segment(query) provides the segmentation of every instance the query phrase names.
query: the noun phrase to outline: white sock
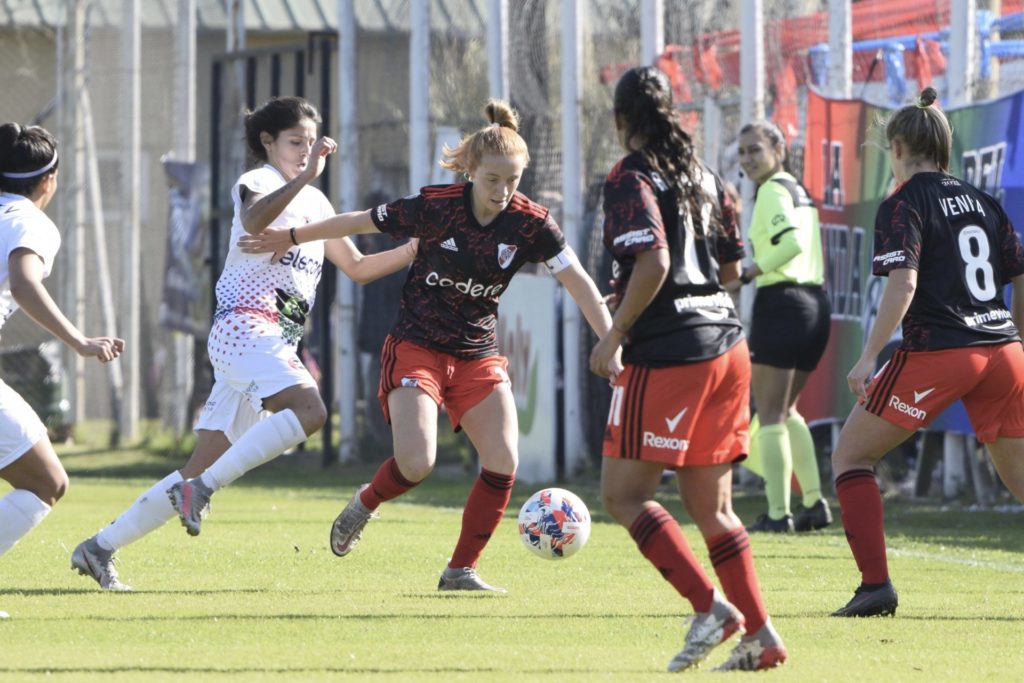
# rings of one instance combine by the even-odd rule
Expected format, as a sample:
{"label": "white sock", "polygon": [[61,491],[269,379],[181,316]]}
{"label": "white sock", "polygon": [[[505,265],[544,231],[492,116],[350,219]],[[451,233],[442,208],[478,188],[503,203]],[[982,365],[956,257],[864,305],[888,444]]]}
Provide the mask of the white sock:
{"label": "white sock", "polygon": [[51,506],[42,501],[36,495],[29,491],[20,489],[16,489],[0,500],[0,556],[8,550],[19,540],[42,521],[51,510]]}
{"label": "white sock", "polygon": [[97,543],[106,550],[114,551],[139,539],[163,525],[177,514],[166,493],[167,489],[183,479],[179,471],[174,471],[145,492],[113,522],[97,534]]}
{"label": "white sock", "polygon": [[262,420],[250,428],[216,461],[201,475],[201,482],[214,491],[228,485],[250,470],[276,457],[286,450],[299,444],[308,438],[295,413],[289,409],[285,409]]}

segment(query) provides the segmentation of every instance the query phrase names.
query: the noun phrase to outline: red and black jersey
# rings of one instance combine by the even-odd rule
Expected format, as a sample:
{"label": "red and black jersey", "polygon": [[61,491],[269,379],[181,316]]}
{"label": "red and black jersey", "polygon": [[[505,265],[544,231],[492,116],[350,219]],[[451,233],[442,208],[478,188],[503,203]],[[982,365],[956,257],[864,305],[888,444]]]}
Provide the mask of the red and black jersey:
{"label": "red and black jersey", "polygon": [[885,276],[893,270],[905,268],[918,270],[917,290],[903,321],[903,350],[926,351],[984,344],[996,344],[1019,339],[1019,333],[1005,304],[1003,290],[1011,278],[1024,272],[1024,255],[1019,238],[1003,209],[993,197],[954,177],[939,172],[927,172],[914,175],[881,204],[875,222],[873,267],[874,275]]}
{"label": "red and black jersey", "polygon": [[[686,206],[680,206],[675,189],[636,152],[619,161],[609,174],[604,187],[604,244],[614,258],[613,270],[617,294],[623,296],[639,252],[667,248],[670,256],[670,270],[659,292],[633,325],[624,349],[624,361],[639,365],[658,367],[705,360],[721,355],[743,338],[743,332],[732,299],[721,287],[719,276],[720,264],[741,260],[745,252],[737,226],[734,208],[718,178],[708,169],[701,167],[701,184],[707,199],[696,229]],[[721,229],[711,229],[712,212],[719,214]]]}
{"label": "red and black jersey", "polygon": [[481,226],[474,217],[471,206],[471,182],[449,185],[424,187],[418,194],[378,206],[370,214],[379,231],[395,236],[420,238],[418,250],[403,289],[399,319],[391,333],[394,337],[462,358],[481,358],[497,354],[496,319],[499,297],[506,288],[515,272],[527,262],[548,262],[566,249],[565,238],[546,208],[517,192],[503,211],[486,226]]}

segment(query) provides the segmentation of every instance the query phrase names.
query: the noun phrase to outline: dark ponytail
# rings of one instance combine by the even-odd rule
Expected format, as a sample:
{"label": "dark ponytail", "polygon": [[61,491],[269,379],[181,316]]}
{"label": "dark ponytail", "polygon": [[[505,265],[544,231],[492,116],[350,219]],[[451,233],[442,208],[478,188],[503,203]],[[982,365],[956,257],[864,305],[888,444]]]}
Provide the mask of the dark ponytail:
{"label": "dark ponytail", "polygon": [[59,161],[57,157],[57,142],[53,135],[40,126],[23,127],[17,123],[10,122],[0,125],[0,191],[28,196],[34,193],[43,179],[57,169]]}
{"label": "dark ponytail", "polygon": [[[701,218],[703,202],[708,198],[702,187],[700,166],[695,157],[692,140],[680,125],[678,115],[673,106],[671,88],[666,75],[654,66],[630,68],[619,80],[614,93],[614,110],[626,123],[625,140],[643,141],[638,152],[650,166],[659,172],[674,189],[680,208],[685,204],[692,219],[695,230],[700,234],[703,230]],[[712,213],[712,229],[718,228],[720,219],[716,212]]]}

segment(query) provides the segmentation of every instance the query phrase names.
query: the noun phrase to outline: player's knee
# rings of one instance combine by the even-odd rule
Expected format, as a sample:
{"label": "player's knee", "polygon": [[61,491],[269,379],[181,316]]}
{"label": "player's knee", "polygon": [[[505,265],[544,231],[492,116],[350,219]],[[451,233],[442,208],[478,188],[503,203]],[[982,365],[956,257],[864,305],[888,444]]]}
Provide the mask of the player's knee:
{"label": "player's knee", "polygon": [[320,430],[326,422],[327,418],[327,410],[321,399],[305,405],[301,411],[297,412],[297,416],[306,434],[311,435]]}
{"label": "player's knee", "polygon": [[616,495],[614,492],[602,489],[601,494],[601,498],[602,504],[607,512],[621,525],[628,527],[631,523],[630,513],[634,506],[630,505],[628,500],[623,497]]}
{"label": "player's knee", "polygon": [[69,479],[66,473],[62,471],[59,473],[52,473],[44,480],[37,483],[33,492],[41,501],[51,506],[55,505],[67,492],[69,485]]}
{"label": "player's knee", "polygon": [[419,482],[424,480],[430,475],[434,468],[434,461],[425,457],[407,457],[399,458],[396,453],[396,458],[399,462],[399,468],[403,477],[412,482]]}

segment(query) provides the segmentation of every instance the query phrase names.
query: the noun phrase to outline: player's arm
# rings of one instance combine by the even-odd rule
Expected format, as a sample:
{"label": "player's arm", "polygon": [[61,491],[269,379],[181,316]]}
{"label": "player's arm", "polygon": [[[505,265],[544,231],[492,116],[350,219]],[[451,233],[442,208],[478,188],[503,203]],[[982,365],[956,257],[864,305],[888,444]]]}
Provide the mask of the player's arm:
{"label": "player's arm", "polygon": [[341,239],[325,241],[325,256],[351,279],[359,284],[365,284],[398,271],[410,264],[415,258],[419,240],[415,238],[393,249],[368,255],[362,253],[347,236]]}
{"label": "player's arm", "polygon": [[124,340],[112,337],[86,338],[63,314],[42,283],[45,271],[44,264],[39,255],[27,248],[17,248],[9,255],[8,264],[11,295],[22,309],[41,326],[82,356],[95,357],[104,362],[117,358],[124,348]]}
{"label": "player's arm", "polygon": [[556,278],[563,285],[580,309],[588,323],[598,337],[602,337],[611,329],[612,317],[596,285],[577,259],[573,259],[570,265],[554,274]]}
{"label": "player's arm", "polygon": [[240,219],[246,232],[252,235],[262,232],[276,218],[283,212],[304,186],[316,179],[322,172],[325,166],[327,156],[337,149],[335,141],[328,137],[321,137],[314,144],[310,152],[310,160],[303,172],[289,181],[283,186],[268,194],[259,194],[242,185],[239,190],[242,203]]}
{"label": "player's arm", "polygon": [[668,275],[670,267],[670,258],[668,250],[664,247],[636,253],[634,266],[622,298],[617,307],[612,322],[611,329],[603,335],[592,351],[590,358],[591,371],[603,376],[601,369],[606,367],[620,349],[630,328],[654,299]]}
{"label": "player's arm", "polygon": [[293,246],[312,241],[338,239],[355,234],[379,232],[370,217],[370,210],[342,213],[327,219],[288,229],[267,228],[258,234],[243,235],[237,244],[243,253],[274,253],[283,255]]}
{"label": "player's arm", "polygon": [[909,308],[915,294],[918,276],[918,270],[907,268],[902,268],[889,271],[886,283],[875,320],[861,356],[849,373],[847,379],[851,391],[861,398],[866,397],[866,386],[874,373],[878,355],[886,345]]}

